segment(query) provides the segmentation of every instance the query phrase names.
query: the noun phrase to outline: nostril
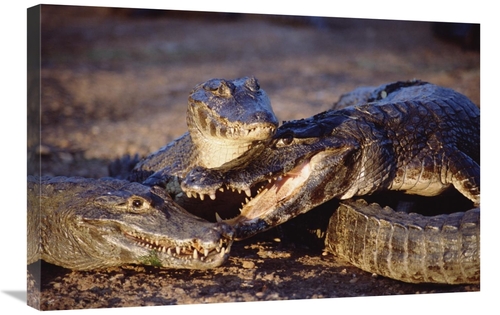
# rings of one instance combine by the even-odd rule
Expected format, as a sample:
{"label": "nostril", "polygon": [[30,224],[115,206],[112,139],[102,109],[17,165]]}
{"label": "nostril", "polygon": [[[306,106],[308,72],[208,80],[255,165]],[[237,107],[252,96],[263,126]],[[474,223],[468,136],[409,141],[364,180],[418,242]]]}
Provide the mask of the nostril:
{"label": "nostril", "polygon": [[216,231],[217,232],[225,238],[231,240],[234,238],[235,232],[234,228],[228,224],[224,222],[218,222],[218,223],[215,229]]}
{"label": "nostril", "polygon": [[258,112],[257,112],[253,114],[253,118],[257,120],[259,120],[265,117],[264,116],[262,113]]}
{"label": "nostril", "polygon": [[264,122],[275,123],[277,126],[277,120],[274,114],[267,112],[259,111],[251,114],[251,120],[256,121]]}

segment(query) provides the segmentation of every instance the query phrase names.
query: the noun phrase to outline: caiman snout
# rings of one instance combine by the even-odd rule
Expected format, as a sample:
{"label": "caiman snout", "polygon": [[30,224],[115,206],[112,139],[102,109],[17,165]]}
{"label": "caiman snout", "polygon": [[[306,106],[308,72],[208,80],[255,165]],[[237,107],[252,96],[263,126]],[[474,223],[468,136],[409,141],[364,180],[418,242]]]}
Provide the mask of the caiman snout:
{"label": "caiman snout", "polygon": [[276,117],[273,112],[265,111],[258,111],[253,113],[247,117],[248,121],[254,122],[264,122],[266,123],[275,125],[277,128],[278,124],[278,121]]}
{"label": "caiman snout", "polygon": [[224,222],[217,222],[217,224],[213,229],[214,231],[218,233],[223,237],[229,240],[234,240],[235,232],[234,228],[228,224]]}

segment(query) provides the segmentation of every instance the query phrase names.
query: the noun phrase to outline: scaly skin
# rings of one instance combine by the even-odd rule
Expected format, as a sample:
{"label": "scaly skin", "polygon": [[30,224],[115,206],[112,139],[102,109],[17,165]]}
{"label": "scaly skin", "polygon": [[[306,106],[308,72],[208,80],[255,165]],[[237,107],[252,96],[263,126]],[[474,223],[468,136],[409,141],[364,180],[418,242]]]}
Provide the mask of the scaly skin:
{"label": "scaly skin", "polygon": [[[278,121],[271,107],[270,100],[255,78],[246,77],[233,80],[212,79],[196,86],[191,92],[188,99],[187,122],[188,132],[140,161],[127,157],[110,165],[110,176],[124,178],[123,173],[127,173],[131,166],[135,165],[126,179],[141,182],[146,185],[152,186],[156,185],[165,187],[176,203],[194,214],[207,219],[214,219],[213,214],[209,209],[216,209],[220,212],[238,205],[244,200],[244,196],[219,193],[216,201],[206,200],[202,203],[197,200],[191,199],[181,190],[179,181],[194,167],[199,166],[207,168],[217,167],[240,156],[247,151],[269,141],[278,126]],[[214,200],[216,192],[208,197]]]}
{"label": "scaly skin", "polygon": [[335,255],[344,259],[360,269],[406,282],[415,283],[436,283],[457,284],[480,283],[480,209],[476,208],[463,212],[457,212],[447,215],[425,216],[415,213],[396,212],[388,207],[381,208],[377,203],[368,204],[363,200],[347,200],[342,202],[330,220],[325,239],[326,249]]}
{"label": "scaly skin", "polygon": [[154,265],[159,267],[172,268],[205,269],[219,266],[227,259],[232,241],[232,230],[228,225],[221,223],[216,224],[207,222],[190,214],[174,203],[164,190],[122,180],[108,178],[96,179],[57,177],[52,178],[28,176],[28,264],[41,260],[70,269],[85,270],[132,264]]}
{"label": "scaly skin", "polygon": [[246,77],[233,80],[213,79],[198,85],[191,92],[188,99],[187,122],[188,132],[138,163],[133,170],[128,180],[143,182],[151,185],[166,182],[172,175],[183,179],[193,166],[200,166],[208,168],[217,167],[240,156],[256,143],[269,141],[279,123],[272,110],[269,99],[265,91],[261,89],[256,79]]}
{"label": "scaly skin", "polygon": [[[479,129],[479,108],[464,96],[449,89],[418,81],[392,83],[370,90],[364,89],[346,96],[341,102],[354,105],[343,109],[324,112],[309,118],[285,123],[279,128],[270,145],[263,147],[254,159],[244,156],[215,169],[194,168],[182,183],[182,188],[191,194],[210,194],[220,188],[246,191],[267,181],[254,198],[244,205],[239,216],[227,221],[236,228],[236,239],[243,239],[278,225],[333,198],[348,199],[358,196],[364,196],[383,191],[399,191],[420,196],[436,196],[451,188],[457,190],[476,205],[480,204]],[[475,267],[479,268],[479,246],[475,253]],[[476,222],[475,237],[479,238],[479,222]],[[478,277],[466,280],[472,282],[480,281]],[[444,244],[450,241],[442,238]]]}

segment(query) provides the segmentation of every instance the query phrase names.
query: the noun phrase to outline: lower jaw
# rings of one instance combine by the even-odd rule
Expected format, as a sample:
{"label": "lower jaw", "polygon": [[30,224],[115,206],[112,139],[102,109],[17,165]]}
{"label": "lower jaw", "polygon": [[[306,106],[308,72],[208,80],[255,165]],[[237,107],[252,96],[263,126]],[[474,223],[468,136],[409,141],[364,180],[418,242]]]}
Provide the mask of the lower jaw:
{"label": "lower jaw", "polygon": [[255,235],[261,232],[271,229],[273,226],[262,220],[259,219],[252,222],[244,222],[234,225],[235,231],[234,241],[240,241],[246,239]]}

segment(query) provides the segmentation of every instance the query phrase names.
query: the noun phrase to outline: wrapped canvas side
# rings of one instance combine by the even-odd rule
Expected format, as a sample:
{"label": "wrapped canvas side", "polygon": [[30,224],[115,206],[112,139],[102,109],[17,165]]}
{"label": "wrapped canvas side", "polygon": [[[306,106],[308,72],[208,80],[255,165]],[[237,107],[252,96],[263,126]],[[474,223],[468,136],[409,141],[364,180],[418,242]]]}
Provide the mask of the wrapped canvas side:
{"label": "wrapped canvas side", "polygon": [[[41,6],[39,5],[27,9],[27,170],[29,175],[40,175],[41,164],[38,152],[40,145],[40,115],[41,111],[40,102],[40,57],[41,45],[40,36]],[[32,263],[28,265],[27,276],[27,304],[33,308],[40,309],[41,262],[37,257],[40,245],[40,203],[39,194],[27,194],[32,197],[27,200],[28,207],[27,212],[28,217],[27,238],[27,261]]]}

